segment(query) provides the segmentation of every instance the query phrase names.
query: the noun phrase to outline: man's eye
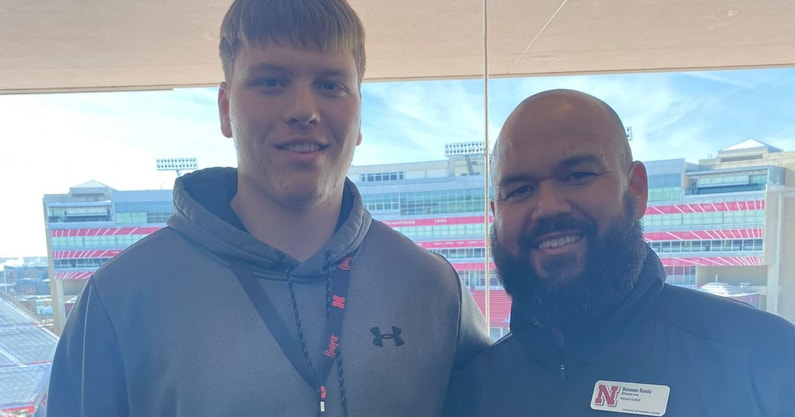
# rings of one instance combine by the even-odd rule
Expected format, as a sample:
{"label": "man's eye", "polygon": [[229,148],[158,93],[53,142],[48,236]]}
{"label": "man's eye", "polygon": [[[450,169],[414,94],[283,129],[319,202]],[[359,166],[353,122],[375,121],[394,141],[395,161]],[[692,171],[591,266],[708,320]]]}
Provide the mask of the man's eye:
{"label": "man's eye", "polygon": [[334,90],[341,89],[341,87],[339,84],[331,82],[323,82],[321,83],[320,84],[320,88],[326,90]]}
{"label": "man's eye", "polygon": [[317,87],[321,93],[334,96],[340,96],[344,94],[348,91],[346,87],[341,84],[334,82],[328,81],[318,83]]}
{"label": "man's eye", "polygon": [[281,87],[285,85],[284,84],[281,80],[274,78],[261,78],[263,79],[259,79],[254,83],[262,87],[271,88]]}
{"label": "man's eye", "polygon": [[579,183],[586,181],[596,176],[596,173],[590,172],[575,172],[566,177],[566,181],[570,182]]}
{"label": "man's eye", "polygon": [[508,200],[517,198],[521,198],[521,197],[526,195],[531,192],[531,187],[527,186],[522,186],[517,188],[516,188],[508,193],[504,198],[504,199]]}

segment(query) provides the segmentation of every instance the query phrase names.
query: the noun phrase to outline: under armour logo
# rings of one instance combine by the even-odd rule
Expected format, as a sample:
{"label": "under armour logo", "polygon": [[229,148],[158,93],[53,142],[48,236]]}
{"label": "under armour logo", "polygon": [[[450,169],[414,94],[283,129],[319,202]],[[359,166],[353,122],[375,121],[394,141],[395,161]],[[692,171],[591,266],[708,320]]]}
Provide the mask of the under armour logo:
{"label": "under armour logo", "polygon": [[404,342],[400,335],[402,330],[398,327],[392,325],[392,333],[382,334],[379,327],[374,327],[370,329],[375,336],[373,344],[377,346],[383,347],[383,339],[392,339],[397,347],[401,346]]}
{"label": "under armour logo", "polygon": [[339,265],[338,268],[341,270],[350,271],[351,269],[351,263],[352,257],[348,256],[350,257],[346,257]]}

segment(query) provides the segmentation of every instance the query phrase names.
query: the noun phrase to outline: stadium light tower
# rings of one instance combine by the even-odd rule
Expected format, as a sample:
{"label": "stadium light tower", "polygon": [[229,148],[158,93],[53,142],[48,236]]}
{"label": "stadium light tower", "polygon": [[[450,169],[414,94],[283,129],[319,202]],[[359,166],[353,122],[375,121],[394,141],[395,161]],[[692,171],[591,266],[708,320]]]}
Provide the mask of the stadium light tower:
{"label": "stadium light tower", "polygon": [[157,158],[156,161],[157,171],[176,171],[177,176],[181,176],[183,170],[197,170],[197,157],[182,157],[178,158]]}

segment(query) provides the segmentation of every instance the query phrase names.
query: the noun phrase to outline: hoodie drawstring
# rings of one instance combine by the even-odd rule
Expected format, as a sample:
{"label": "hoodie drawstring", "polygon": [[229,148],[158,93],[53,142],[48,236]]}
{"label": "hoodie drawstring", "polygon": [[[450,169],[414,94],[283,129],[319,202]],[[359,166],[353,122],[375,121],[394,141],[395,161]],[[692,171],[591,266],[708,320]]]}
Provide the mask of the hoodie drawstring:
{"label": "hoodie drawstring", "polygon": [[[318,412],[318,417],[323,416],[325,411],[325,389],[322,381],[320,381],[312,364],[303,332],[303,328],[301,320],[295,292],[292,274],[292,269],[285,255],[280,252],[276,252],[284,268],[292,305],[294,318],[297,330],[300,345],[302,349],[304,357],[319,386],[320,408]],[[332,263],[333,253],[330,251],[325,253],[326,286],[326,319],[328,319],[332,303],[332,298],[331,283],[334,269]],[[348,417],[348,413],[347,400],[345,390],[342,357],[342,349],[338,347],[336,360],[339,378],[339,387],[344,417]]]}

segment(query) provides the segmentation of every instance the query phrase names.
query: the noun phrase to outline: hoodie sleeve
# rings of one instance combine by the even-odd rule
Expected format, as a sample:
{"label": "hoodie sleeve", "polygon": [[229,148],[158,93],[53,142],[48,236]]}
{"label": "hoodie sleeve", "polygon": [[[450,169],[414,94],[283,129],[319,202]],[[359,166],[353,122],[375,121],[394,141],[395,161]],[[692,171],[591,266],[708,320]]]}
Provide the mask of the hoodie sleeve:
{"label": "hoodie sleeve", "polygon": [[455,359],[454,357],[453,367],[458,368],[467,362],[471,358],[482,351],[492,343],[484,317],[471,294],[462,284],[460,279],[456,275],[460,297],[460,312],[459,321],[458,344]]}
{"label": "hoodie sleeve", "polygon": [[90,278],[69,316],[57,346],[52,366],[48,396],[47,417],[85,417],[128,416],[125,376],[120,347],[116,335],[105,308],[97,292],[93,278]]}

